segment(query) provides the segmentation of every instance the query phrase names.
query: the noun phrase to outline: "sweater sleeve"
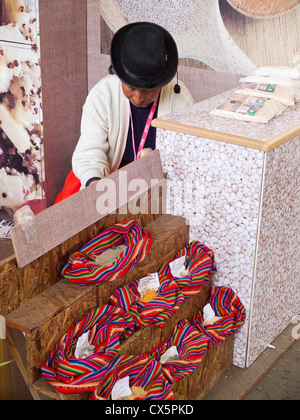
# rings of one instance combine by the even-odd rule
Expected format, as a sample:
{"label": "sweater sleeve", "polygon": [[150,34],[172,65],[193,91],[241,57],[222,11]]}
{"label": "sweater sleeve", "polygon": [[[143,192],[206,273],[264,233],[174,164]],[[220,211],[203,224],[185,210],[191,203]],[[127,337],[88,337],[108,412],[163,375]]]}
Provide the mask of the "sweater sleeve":
{"label": "sweater sleeve", "polygon": [[81,123],[81,135],[73,155],[72,162],[74,173],[81,182],[83,188],[91,178],[103,178],[110,173],[110,165],[108,161],[107,153],[109,148],[108,135],[108,129],[107,112],[105,108],[105,102],[102,97],[101,88],[97,87],[92,89],[84,105]]}

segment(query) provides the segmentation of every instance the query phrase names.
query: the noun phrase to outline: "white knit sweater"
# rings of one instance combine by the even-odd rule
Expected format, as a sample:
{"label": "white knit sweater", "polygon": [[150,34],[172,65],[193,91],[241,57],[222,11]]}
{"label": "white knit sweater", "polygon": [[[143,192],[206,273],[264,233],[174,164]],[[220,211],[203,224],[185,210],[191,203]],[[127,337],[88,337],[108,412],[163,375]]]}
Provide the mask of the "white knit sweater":
{"label": "white knit sweater", "polygon": [[[83,112],[81,124],[81,136],[74,152],[72,161],[74,174],[80,179],[83,189],[89,179],[96,177],[103,178],[118,169],[122,159],[125,150],[130,120],[129,101],[125,96],[122,89],[122,85],[117,76],[111,75],[101,80],[90,92],[83,108]],[[181,94],[175,94],[174,91],[175,80],[169,84],[162,88],[158,111],[158,117],[177,111],[193,104],[194,100],[185,86],[180,82],[181,90]]]}

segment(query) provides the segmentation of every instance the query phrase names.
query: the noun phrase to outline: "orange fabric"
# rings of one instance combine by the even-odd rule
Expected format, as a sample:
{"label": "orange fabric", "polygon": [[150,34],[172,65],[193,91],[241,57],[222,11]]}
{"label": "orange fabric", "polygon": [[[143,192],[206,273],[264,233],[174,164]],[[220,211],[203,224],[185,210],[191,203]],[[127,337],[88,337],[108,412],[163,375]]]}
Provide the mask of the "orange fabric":
{"label": "orange fabric", "polygon": [[55,202],[55,204],[67,198],[76,193],[80,190],[81,186],[81,182],[80,181],[75,175],[73,171],[72,169],[66,179],[65,184],[61,192],[58,196]]}

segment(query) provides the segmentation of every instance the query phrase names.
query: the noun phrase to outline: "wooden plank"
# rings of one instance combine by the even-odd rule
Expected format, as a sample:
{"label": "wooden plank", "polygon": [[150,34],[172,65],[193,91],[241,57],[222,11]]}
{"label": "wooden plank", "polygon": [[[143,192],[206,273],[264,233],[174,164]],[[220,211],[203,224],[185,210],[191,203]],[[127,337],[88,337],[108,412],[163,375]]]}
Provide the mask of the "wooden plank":
{"label": "wooden plank", "polygon": [[262,1],[252,0],[227,0],[230,5],[238,11],[243,14],[250,17],[255,18],[272,18],[291,11],[300,4],[300,0],[266,0]]}
{"label": "wooden plank", "polygon": [[[11,234],[15,253],[17,260],[18,266],[22,268],[86,228],[94,224],[105,216],[112,213],[116,213],[117,209],[125,205],[135,196],[137,191],[129,191],[130,184],[136,188],[140,187],[140,194],[147,192],[152,187],[154,179],[158,182],[164,179],[159,151],[155,150],[147,156],[113,173],[100,181],[97,185],[93,185],[83,190],[63,201],[55,205],[35,216],[33,224],[36,233],[32,239],[28,241],[25,234],[24,229],[28,228],[32,232],[31,222],[11,228]],[[115,188],[115,197],[108,198],[107,187]],[[138,180],[138,187],[136,187],[133,183]],[[105,200],[108,200],[107,205]]]}
{"label": "wooden plank", "polygon": [[26,303],[6,317],[7,326],[26,332],[27,374],[29,387],[40,377],[40,363],[47,358],[51,351],[64,333],[90,310],[103,304],[108,304],[110,296],[115,289],[148,273],[157,271],[165,261],[173,257],[178,251],[189,242],[189,229],[184,218],[164,215],[148,225],[146,229],[152,233],[153,239],[153,245],[147,257],[135,269],[116,281],[95,286],[80,287],[65,280],[56,284],[45,292]]}
{"label": "wooden plank", "polygon": [[199,400],[203,398],[207,392],[211,390],[217,382],[221,379],[225,372],[231,368],[233,364],[234,340],[234,336],[232,335],[224,341],[214,345],[207,353],[198,368],[184,379],[172,385],[175,400]]}

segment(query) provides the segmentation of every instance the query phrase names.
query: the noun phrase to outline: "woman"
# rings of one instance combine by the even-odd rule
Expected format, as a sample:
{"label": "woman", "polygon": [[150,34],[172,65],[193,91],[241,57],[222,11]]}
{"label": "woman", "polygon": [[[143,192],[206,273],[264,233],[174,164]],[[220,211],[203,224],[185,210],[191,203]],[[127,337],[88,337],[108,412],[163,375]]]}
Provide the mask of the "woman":
{"label": "woman", "polygon": [[[150,125],[153,118],[160,117],[193,104],[193,98],[184,85],[179,86],[174,79],[178,66],[178,53],[175,41],[167,31],[158,25],[144,22],[140,22],[124,26],[116,33],[112,41],[111,50],[111,58],[113,74],[101,80],[90,92],[83,108],[81,128],[81,136],[72,158],[73,172],[70,177],[78,181],[76,188],[85,188],[140,157],[142,149],[147,148],[156,149],[156,129]],[[65,187],[57,202],[69,195],[67,190],[68,179]]]}

